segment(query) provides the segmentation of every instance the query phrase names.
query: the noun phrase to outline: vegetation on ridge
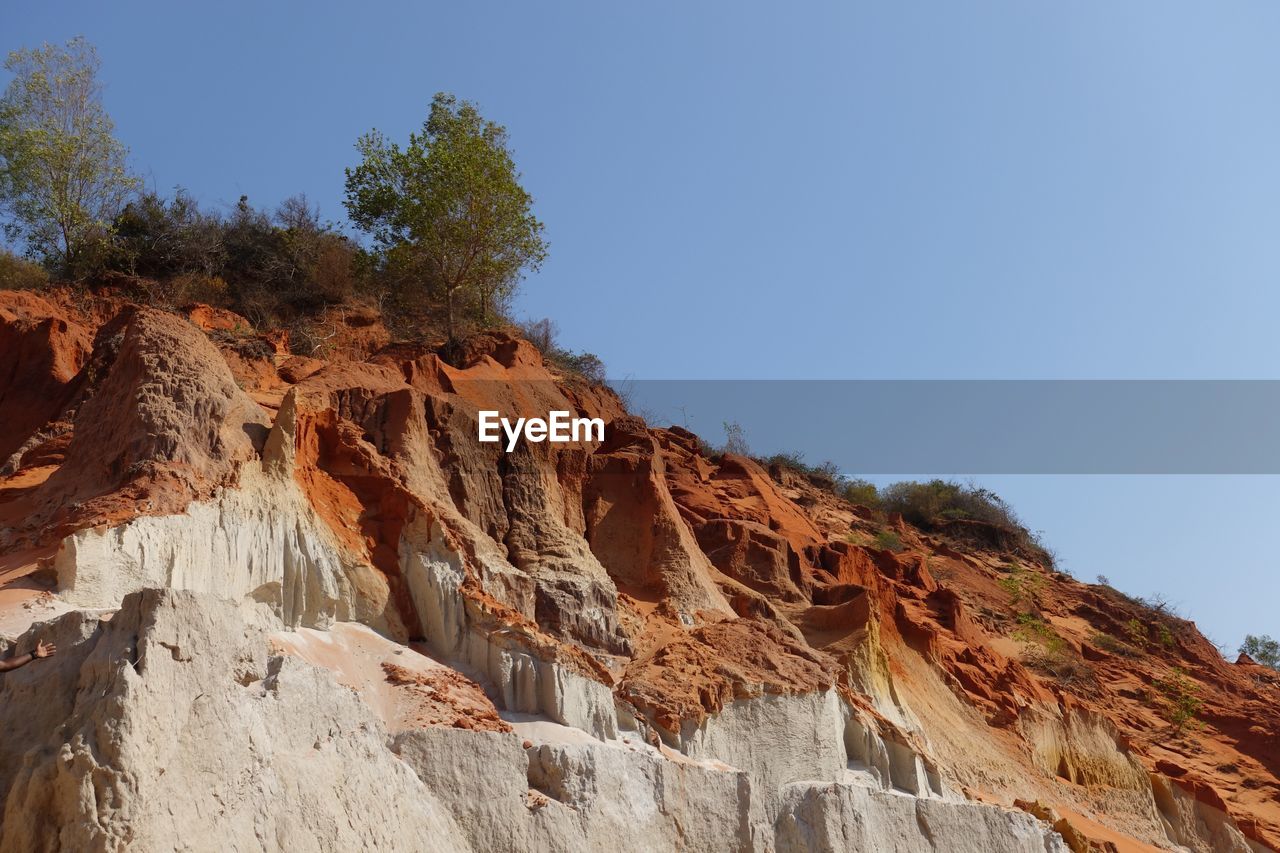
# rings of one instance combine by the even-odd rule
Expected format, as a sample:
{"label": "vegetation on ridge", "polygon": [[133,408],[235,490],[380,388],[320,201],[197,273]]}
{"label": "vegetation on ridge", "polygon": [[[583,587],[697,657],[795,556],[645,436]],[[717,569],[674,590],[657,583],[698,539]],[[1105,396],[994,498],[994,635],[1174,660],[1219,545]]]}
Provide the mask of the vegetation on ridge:
{"label": "vegetation on ridge", "polygon": [[[246,195],[227,213],[203,209],[192,195],[179,187],[170,197],[146,191],[126,167],[126,153],[102,104],[98,54],[82,37],[64,44],[11,52],[5,67],[14,74],[0,102],[0,212],[5,213],[5,235],[28,259],[0,249],[0,287],[45,287],[50,275],[82,284],[109,285],[126,297],[161,307],[177,307],[197,301],[237,311],[259,327],[303,327],[331,307],[364,306],[378,309],[397,338],[414,340],[459,339],[474,329],[509,324],[508,310],[520,280],[547,258],[547,248],[502,126],[484,118],[475,104],[439,92],[421,129],[403,149],[374,131],[357,140],[360,162],[346,171],[346,203],[352,222],[373,239],[368,249],[330,222],[301,194],[268,211],[255,207]],[[587,376],[601,374],[598,362],[558,359]],[[568,351],[551,351],[553,360]]]}

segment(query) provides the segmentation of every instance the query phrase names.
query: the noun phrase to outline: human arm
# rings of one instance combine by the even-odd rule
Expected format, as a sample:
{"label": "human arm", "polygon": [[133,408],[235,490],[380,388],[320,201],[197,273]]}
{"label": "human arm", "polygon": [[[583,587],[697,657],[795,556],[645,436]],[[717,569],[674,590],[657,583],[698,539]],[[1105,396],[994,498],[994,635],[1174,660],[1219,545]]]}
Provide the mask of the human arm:
{"label": "human arm", "polygon": [[46,658],[56,653],[56,646],[52,644],[46,644],[38,640],[35,649],[31,652],[21,655],[13,656],[0,662],[0,672],[5,672],[22,667],[36,659]]}

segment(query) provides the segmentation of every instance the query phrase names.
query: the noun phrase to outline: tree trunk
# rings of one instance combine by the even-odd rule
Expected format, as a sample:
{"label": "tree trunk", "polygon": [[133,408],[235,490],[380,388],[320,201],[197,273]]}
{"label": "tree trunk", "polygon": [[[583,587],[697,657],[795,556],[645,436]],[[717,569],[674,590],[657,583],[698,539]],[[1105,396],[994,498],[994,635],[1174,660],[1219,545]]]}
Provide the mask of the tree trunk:
{"label": "tree trunk", "polygon": [[447,317],[448,340],[451,345],[457,341],[455,326],[454,307],[454,300],[455,288],[446,288]]}
{"label": "tree trunk", "polygon": [[63,269],[64,276],[68,279],[74,279],[72,240],[69,233],[69,229],[65,223],[59,223],[59,228],[63,241],[64,246]]}

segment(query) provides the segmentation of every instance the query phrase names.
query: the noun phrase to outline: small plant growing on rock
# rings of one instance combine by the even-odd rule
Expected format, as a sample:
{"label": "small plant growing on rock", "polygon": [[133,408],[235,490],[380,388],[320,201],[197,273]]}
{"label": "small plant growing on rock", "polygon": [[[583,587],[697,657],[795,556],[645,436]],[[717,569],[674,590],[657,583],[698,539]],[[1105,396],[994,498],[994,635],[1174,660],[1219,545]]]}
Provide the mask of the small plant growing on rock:
{"label": "small plant growing on rock", "polygon": [[1109,653],[1127,657],[1135,657],[1139,654],[1138,650],[1112,635],[1102,632],[1096,632],[1090,636],[1090,642],[1096,647]]}
{"label": "small plant growing on rock", "polygon": [[1049,675],[1065,684],[1085,682],[1092,679],[1092,671],[1077,655],[1073,654],[1068,644],[1047,621],[1031,613],[1023,613],[1018,615],[1018,626],[1014,633],[1015,638],[1032,646],[1021,657],[1026,665]]}
{"label": "small plant growing on rock", "polygon": [[1018,626],[1013,635],[1021,641],[1036,643],[1052,651],[1065,651],[1066,643],[1045,620],[1030,613],[1022,613],[1017,616]]}
{"label": "small plant growing on rock", "polygon": [[1139,649],[1145,649],[1148,644],[1149,640],[1148,634],[1146,626],[1136,618],[1131,618],[1124,626],[1125,633],[1131,645]]}
{"label": "small plant growing on rock", "polygon": [[1044,583],[1044,577],[1026,569],[1016,562],[1009,564],[1010,568],[1009,573],[998,582],[1000,588],[1009,595],[1011,604],[1015,606],[1022,604],[1034,604]]}
{"label": "small plant growing on rock", "polygon": [[1174,668],[1172,673],[1153,682],[1153,686],[1164,702],[1166,717],[1172,725],[1175,736],[1198,723],[1196,717],[1204,702],[1199,696],[1199,686],[1180,668]]}
{"label": "small plant growing on rock", "polygon": [[882,547],[877,544],[876,538],[868,532],[864,530],[851,529],[844,537],[844,541],[856,546],[875,547]]}

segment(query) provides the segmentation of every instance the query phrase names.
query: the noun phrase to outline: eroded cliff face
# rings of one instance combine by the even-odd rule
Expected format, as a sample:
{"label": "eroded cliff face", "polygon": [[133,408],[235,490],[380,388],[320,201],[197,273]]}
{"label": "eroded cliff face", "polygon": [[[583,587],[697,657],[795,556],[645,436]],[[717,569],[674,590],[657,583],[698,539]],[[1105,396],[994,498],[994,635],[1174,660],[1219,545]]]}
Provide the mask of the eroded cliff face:
{"label": "eroded cliff face", "polygon": [[[0,677],[0,850],[338,849],[559,850],[898,850],[1275,849],[1280,842],[1280,686],[1270,669],[1225,661],[1191,624],[1051,571],[980,524],[926,532],[892,520],[902,551],[875,548],[882,522],[789,471],[707,454],[690,432],[644,425],[608,391],[556,373],[528,343],[497,333],[476,338],[455,367],[422,346],[369,346],[352,360],[290,357],[280,335],[239,335],[248,324],[201,306],[181,317],[116,302],[0,292],[0,632],[22,651],[41,636],[59,643],[58,657]],[[479,409],[529,416],[561,408],[608,421],[604,443],[576,445],[522,444],[512,453],[475,441]],[[1205,701],[1198,727],[1173,733],[1156,682],[1181,671]],[[1145,639],[1127,635],[1132,619],[1145,626]]]}

